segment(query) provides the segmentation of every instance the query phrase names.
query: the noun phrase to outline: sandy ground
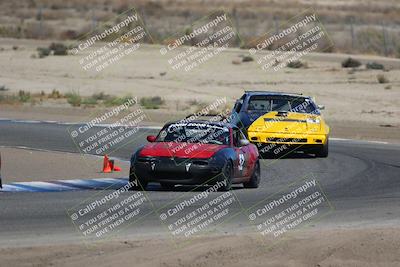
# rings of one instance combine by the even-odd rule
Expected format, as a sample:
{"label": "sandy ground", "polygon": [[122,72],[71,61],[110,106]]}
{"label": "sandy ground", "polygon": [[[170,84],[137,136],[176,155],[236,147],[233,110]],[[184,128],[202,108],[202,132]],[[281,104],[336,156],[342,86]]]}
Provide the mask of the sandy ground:
{"label": "sandy ground", "polygon": [[[289,69],[271,73],[261,71],[255,62],[233,65],[232,61],[246,51],[234,50],[226,52],[190,73],[175,72],[170,69],[165,59],[158,54],[159,46],[147,46],[96,76],[83,72],[78,65],[77,56],[59,57],[52,56],[42,59],[31,58],[37,46],[43,46],[43,42],[1,39],[0,46],[7,48],[0,53],[0,85],[5,85],[12,92],[23,90],[34,92],[57,90],[64,92],[78,90],[83,96],[102,91],[117,95],[131,94],[135,96],[161,96],[171,104],[165,109],[158,111],[148,111],[155,124],[160,124],[164,121],[187,112],[181,108],[190,100],[211,102],[217,98],[226,96],[231,103],[247,89],[275,90],[289,92],[302,92],[316,97],[318,103],[326,106],[325,116],[332,128],[332,137],[383,140],[399,140],[400,110],[398,103],[400,96],[400,60],[371,57],[358,57],[365,62],[374,60],[386,64],[390,70],[383,73],[390,79],[390,84],[378,84],[375,77],[383,71],[362,70],[351,72],[340,67],[340,62],[348,55],[324,54],[314,54],[305,58],[310,68],[297,70]],[[319,229],[292,231],[287,238],[267,249],[258,243],[259,237],[249,234],[200,237],[181,249],[173,248],[171,241],[157,238],[116,240],[90,243],[88,247],[81,243],[0,248],[0,266],[117,266],[326,266],[400,266],[400,228],[393,228]],[[79,155],[1,148],[2,158],[2,175],[5,182],[16,181],[111,177],[100,173],[102,159],[92,158],[84,160]],[[0,118],[77,121],[87,117],[90,110],[51,106],[40,107],[0,106]],[[122,173],[114,173],[115,177],[126,176],[127,166],[122,163]],[[21,49],[13,51],[10,46],[17,43]],[[273,240],[265,240],[267,245]],[[394,125],[389,127],[379,125]]]}
{"label": "sandy ground", "polygon": [[69,153],[55,152],[47,152],[34,150],[24,149],[8,148],[0,147],[1,158],[2,160],[1,171],[3,183],[34,181],[45,181],[61,179],[76,179],[105,178],[111,177],[115,178],[122,177],[127,177],[129,172],[129,163],[116,160],[115,163],[122,168],[122,172],[104,173],[101,172],[103,162],[103,158],[87,155],[82,155]]}
{"label": "sandy ground", "polygon": [[[101,92],[117,95],[129,94],[135,97],[160,96],[167,101],[166,109],[159,112],[164,113],[189,112],[189,101],[194,100],[210,103],[221,97],[227,97],[229,107],[246,90],[263,90],[301,93],[315,97],[317,102],[326,106],[324,116],[328,121],[353,122],[400,125],[400,108],[398,104],[400,97],[400,59],[371,56],[352,56],[364,63],[375,61],[384,64],[387,70],[367,70],[363,67],[355,71],[341,67],[341,61],[352,55],[338,54],[312,53],[301,59],[308,64],[308,69],[296,69],[284,68],[278,71],[263,71],[257,63],[257,54],[254,61],[235,65],[231,61],[240,59],[239,55],[245,55],[248,50],[229,49],[216,56],[189,72],[172,70],[167,61],[172,56],[164,57],[159,53],[160,46],[152,45],[144,45],[138,50],[115,63],[99,73],[85,72],[79,64],[80,56],[51,56],[41,59],[31,57],[39,46],[47,45],[51,42],[27,40],[0,39],[0,47],[5,48],[0,53],[0,85],[6,86],[11,93],[20,90],[32,92],[51,92],[54,88],[64,93],[74,91],[86,96]],[[381,84],[377,81],[377,74],[384,74],[390,83]],[[12,45],[18,45],[19,50],[12,50]],[[61,106],[47,103],[44,107]]]}
{"label": "sandy ground", "polygon": [[[22,90],[33,92],[59,90],[63,93],[74,91],[86,96],[101,92],[121,96],[129,94],[134,97],[161,96],[166,102],[165,106],[158,110],[144,110],[147,116],[144,125],[162,125],[167,121],[181,119],[193,112],[196,107],[190,101],[209,103],[226,96],[228,109],[232,107],[234,100],[241,96],[244,90],[265,90],[301,93],[315,97],[318,104],[323,104],[327,108],[322,113],[331,126],[333,137],[399,142],[400,110],[398,103],[400,97],[400,59],[371,56],[352,56],[365,63],[374,61],[384,64],[387,70],[368,70],[363,67],[355,71],[341,68],[341,62],[350,55],[341,54],[313,53],[305,56],[302,60],[308,64],[308,69],[294,69],[284,68],[278,71],[262,71],[255,61],[236,65],[232,64],[233,60],[240,59],[240,55],[246,54],[247,50],[229,49],[216,56],[203,65],[188,72],[172,70],[167,61],[159,52],[160,46],[146,45],[97,74],[83,71],[78,62],[81,56],[51,56],[41,59],[31,57],[39,46],[46,46],[50,42],[29,40],[0,39],[0,47],[5,48],[0,53],[0,85],[4,85],[11,92]],[[29,120],[47,120],[71,122],[90,121],[90,115],[101,111],[91,108],[72,108],[67,103],[63,104],[48,101],[34,106],[29,104],[19,105],[0,105],[0,118],[7,118]],[[377,81],[377,74],[384,74],[390,82],[380,85]],[[12,50],[12,45],[18,45],[18,50]]]}
{"label": "sandy ground", "polygon": [[91,243],[87,246],[80,244],[70,244],[46,246],[6,248],[0,249],[1,259],[0,266],[160,266],[318,266],[322,267],[327,266],[400,266],[400,242],[400,228],[368,228],[366,229],[340,229],[306,230],[289,233],[284,239],[273,240],[263,239],[264,247],[260,241],[260,237],[250,234],[199,237],[184,247],[174,248],[170,240],[158,239],[136,240],[120,240]]}

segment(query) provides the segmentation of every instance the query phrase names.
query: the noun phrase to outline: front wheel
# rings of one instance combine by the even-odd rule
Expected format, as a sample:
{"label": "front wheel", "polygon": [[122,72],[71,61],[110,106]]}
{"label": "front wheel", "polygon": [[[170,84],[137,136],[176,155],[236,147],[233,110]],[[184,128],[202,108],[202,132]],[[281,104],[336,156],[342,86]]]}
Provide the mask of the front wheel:
{"label": "front wheel", "polygon": [[231,189],[232,185],[233,167],[232,163],[231,161],[227,161],[220,175],[222,176],[222,179],[224,183],[224,185],[217,190],[219,191],[228,191]]}
{"label": "front wheel", "polygon": [[259,187],[260,179],[260,164],[258,159],[257,162],[255,164],[253,172],[251,177],[249,181],[244,183],[243,184],[244,188],[257,188]]}

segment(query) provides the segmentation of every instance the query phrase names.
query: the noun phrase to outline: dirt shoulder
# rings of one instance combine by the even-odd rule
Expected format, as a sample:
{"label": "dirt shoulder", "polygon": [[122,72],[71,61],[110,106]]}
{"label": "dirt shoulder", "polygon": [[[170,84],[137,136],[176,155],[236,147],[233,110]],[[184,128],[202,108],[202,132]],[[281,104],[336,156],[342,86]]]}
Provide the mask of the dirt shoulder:
{"label": "dirt shoulder", "polygon": [[400,127],[396,125],[390,124],[370,123],[355,121],[328,121],[331,131],[330,136],[336,138],[340,138],[360,140],[377,141],[387,142],[396,144],[400,143],[400,138],[399,133]]}
{"label": "dirt shoulder", "polygon": [[[301,93],[315,98],[318,104],[325,105],[324,116],[329,121],[356,121],[364,123],[393,124],[400,126],[400,109],[398,102],[400,95],[400,59],[361,55],[311,53],[301,59],[308,67],[297,69],[285,67],[276,71],[263,71],[256,61],[261,57],[271,52],[266,52],[254,57],[254,61],[246,62],[240,61],[249,51],[237,49],[228,49],[190,72],[173,70],[165,57],[159,53],[160,45],[144,45],[132,55],[127,56],[97,75],[83,71],[79,63],[80,57],[71,55],[65,56],[51,56],[40,59],[31,57],[43,43],[30,40],[0,39],[0,46],[7,48],[0,53],[0,61],[11,63],[0,65],[0,86],[4,86],[6,94],[17,94],[21,90],[35,95],[43,92],[46,96],[56,89],[62,94],[77,92],[83,97],[89,97],[101,93],[122,97],[128,95],[139,98],[160,97],[166,102],[158,112],[166,114],[182,113],[186,115],[201,107],[206,103],[210,104],[221,98],[226,98],[226,106],[231,108],[235,100],[241,96],[244,90],[256,90],[277,91],[291,93]],[[43,102],[33,103],[44,119],[50,116],[45,113],[47,108],[61,117],[69,113],[73,116],[80,111],[65,108],[70,106],[64,98],[62,101],[44,98]],[[341,62],[350,56],[362,62],[362,68],[342,68]],[[384,64],[385,70],[366,69],[365,63],[376,62]],[[0,117],[7,116],[6,110],[1,108]],[[16,51],[12,50],[12,44],[18,44],[20,48]],[[182,50],[178,49],[172,53],[171,57],[179,54]],[[378,82],[378,76],[384,76],[384,83]],[[19,108],[28,112],[31,110],[24,107]],[[241,64],[232,64],[238,60]],[[89,115],[91,111],[83,109]],[[154,111],[146,110],[150,114]]]}
{"label": "dirt shoulder", "polygon": [[116,160],[116,164],[122,168],[122,172],[104,173],[101,172],[103,158],[99,157],[69,153],[41,151],[35,150],[0,147],[1,158],[2,160],[1,169],[2,179],[4,184],[14,182],[43,181],[66,179],[77,179],[110,178],[127,177],[129,172],[129,163]]}
{"label": "dirt shoulder", "polygon": [[[232,108],[234,101],[242,95],[244,90],[262,90],[304,94],[315,98],[317,104],[325,105],[324,117],[332,127],[332,137],[400,142],[398,133],[400,126],[400,108],[398,104],[400,97],[400,59],[363,55],[354,55],[330,53],[310,53],[301,59],[309,67],[296,69],[286,67],[276,71],[262,71],[255,56],[254,61],[244,62],[239,61],[249,51],[237,49],[228,49],[211,60],[190,72],[172,70],[166,58],[159,54],[160,45],[144,45],[132,55],[127,56],[97,75],[93,75],[82,70],[79,64],[80,57],[71,55],[62,57],[52,56],[40,59],[31,57],[36,51],[37,47],[45,45],[45,41],[22,40],[0,38],[0,45],[6,48],[0,54],[0,61],[11,63],[0,65],[0,86],[4,86],[4,94],[17,94],[21,89],[31,94],[44,94],[44,101],[12,105],[0,104],[0,118],[31,120],[46,120],[70,122],[90,121],[92,114],[100,113],[106,109],[99,104],[95,108],[71,107],[65,98],[57,99],[47,97],[54,89],[64,96],[68,93],[77,92],[83,97],[91,97],[95,94],[103,93],[107,95],[122,97],[129,95],[140,100],[144,98],[160,97],[164,102],[155,109],[143,109],[147,116],[144,125],[162,125],[168,121],[182,118],[222,98],[226,99],[225,106],[220,108]],[[356,69],[342,68],[341,62],[350,56],[360,61],[363,65]],[[385,70],[367,69],[366,63],[376,62],[384,65]],[[385,76],[385,83],[378,82],[379,76]],[[19,49],[15,51],[11,48],[13,44],[19,44]],[[179,49],[174,52],[173,56],[179,53]],[[238,60],[241,64],[232,64]]]}
{"label": "dirt shoulder", "polygon": [[248,234],[199,237],[182,248],[175,248],[169,239],[125,240],[119,240],[88,243],[87,247],[83,244],[75,244],[10,248],[4,248],[0,249],[2,257],[1,264],[5,266],[99,266],[160,266],[321,266],[400,266],[399,248],[400,228],[368,228],[366,229],[341,229],[307,230],[292,232],[283,240],[272,243],[272,240],[265,239],[264,243],[268,247],[263,247],[258,236]]}

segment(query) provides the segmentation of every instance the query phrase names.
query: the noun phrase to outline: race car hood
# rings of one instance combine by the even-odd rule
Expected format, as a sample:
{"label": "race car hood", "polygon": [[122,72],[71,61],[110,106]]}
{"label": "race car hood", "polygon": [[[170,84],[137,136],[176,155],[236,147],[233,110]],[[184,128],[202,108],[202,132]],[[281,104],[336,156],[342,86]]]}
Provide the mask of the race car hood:
{"label": "race car hood", "polygon": [[207,144],[198,143],[170,142],[156,142],[148,144],[140,151],[139,156],[146,157],[167,157],[190,158],[198,158],[207,159],[211,157],[218,151],[229,146],[225,145]]}
{"label": "race car hood", "polygon": [[302,133],[311,133],[320,131],[321,125],[321,117],[318,115],[301,113],[291,112],[281,112],[274,111],[267,113],[260,117],[250,125],[248,131],[258,131],[274,133],[291,133],[295,134]]}

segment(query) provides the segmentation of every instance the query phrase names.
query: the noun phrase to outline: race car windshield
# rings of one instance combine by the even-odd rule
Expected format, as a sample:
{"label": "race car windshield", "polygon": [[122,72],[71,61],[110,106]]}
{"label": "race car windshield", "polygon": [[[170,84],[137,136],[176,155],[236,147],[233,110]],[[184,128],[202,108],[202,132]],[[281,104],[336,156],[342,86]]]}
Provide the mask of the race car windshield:
{"label": "race car windshield", "polygon": [[172,124],[162,129],[158,136],[156,141],[161,142],[179,142],[196,143],[209,144],[228,145],[230,136],[228,128],[215,125],[192,123],[187,124]]}
{"label": "race car windshield", "polygon": [[316,111],[315,107],[310,99],[301,97],[290,97],[284,96],[280,97],[274,96],[252,96],[249,101],[247,111],[252,112],[266,113],[272,111],[284,111],[302,113],[313,113]]}

